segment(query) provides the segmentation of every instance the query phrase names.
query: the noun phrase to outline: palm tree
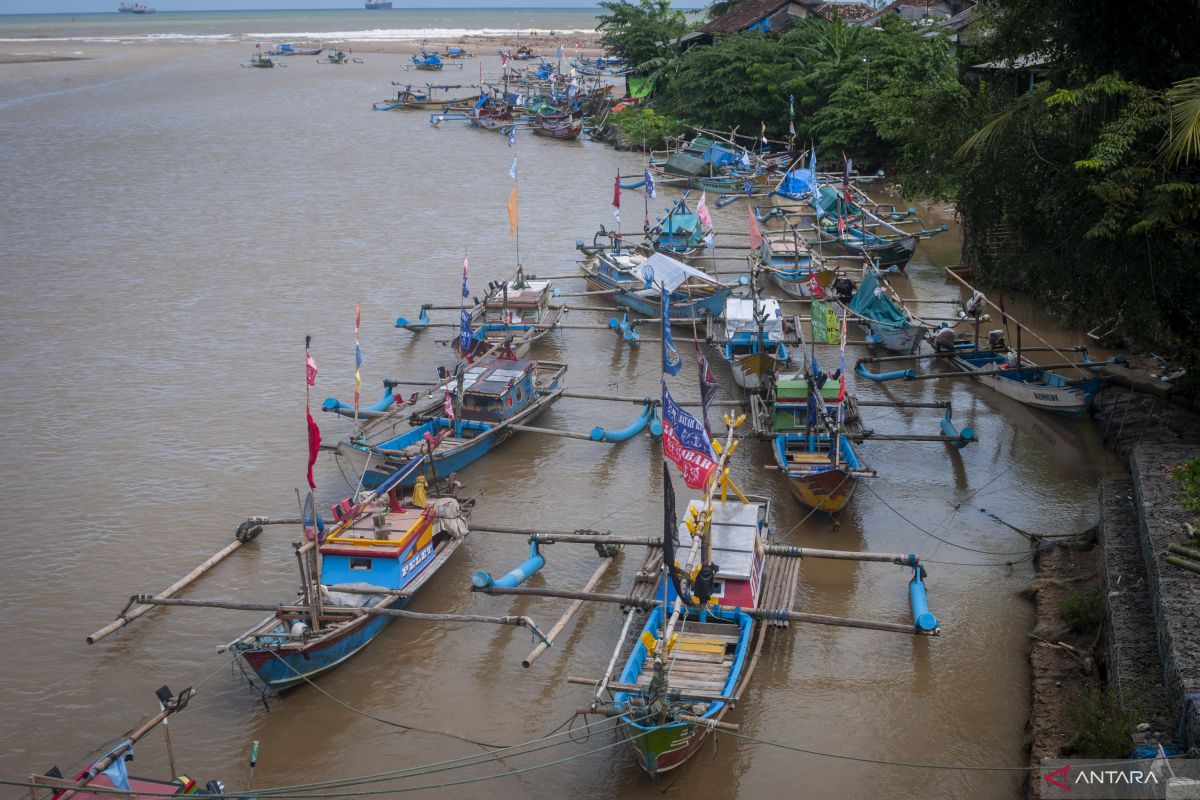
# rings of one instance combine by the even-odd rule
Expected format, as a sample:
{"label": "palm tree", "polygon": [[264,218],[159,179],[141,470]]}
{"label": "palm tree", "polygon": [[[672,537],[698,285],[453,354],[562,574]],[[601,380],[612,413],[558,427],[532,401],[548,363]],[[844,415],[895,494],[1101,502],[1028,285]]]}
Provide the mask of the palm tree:
{"label": "palm tree", "polygon": [[1169,127],[1161,145],[1161,154],[1169,166],[1177,166],[1192,160],[1200,155],[1200,76],[1178,81],[1165,95],[1169,106]]}

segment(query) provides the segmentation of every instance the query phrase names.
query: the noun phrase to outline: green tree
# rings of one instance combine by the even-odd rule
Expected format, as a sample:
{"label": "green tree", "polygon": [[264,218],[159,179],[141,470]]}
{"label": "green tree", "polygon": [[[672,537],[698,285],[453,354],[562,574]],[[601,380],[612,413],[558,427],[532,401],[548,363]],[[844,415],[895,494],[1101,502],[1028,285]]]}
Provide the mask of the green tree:
{"label": "green tree", "polygon": [[670,0],[603,0],[599,4],[607,13],[598,16],[597,30],[603,31],[598,43],[609,53],[622,58],[635,69],[660,55],[665,44],[683,34],[688,26],[683,12],[671,9]]}

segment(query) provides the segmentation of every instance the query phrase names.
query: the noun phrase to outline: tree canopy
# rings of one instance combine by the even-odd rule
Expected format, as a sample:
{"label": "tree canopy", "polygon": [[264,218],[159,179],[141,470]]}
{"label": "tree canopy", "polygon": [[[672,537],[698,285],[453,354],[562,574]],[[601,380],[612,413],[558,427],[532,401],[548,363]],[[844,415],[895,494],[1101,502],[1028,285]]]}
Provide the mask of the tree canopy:
{"label": "tree canopy", "polygon": [[597,30],[602,32],[599,42],[610,54],[621,57],[631,66],[637,67],[657,57],[664,45],[683,34],[688,26],[683,12],[671,8],[670,0],[603,0],[598,4],[606,13],[598,16]]}

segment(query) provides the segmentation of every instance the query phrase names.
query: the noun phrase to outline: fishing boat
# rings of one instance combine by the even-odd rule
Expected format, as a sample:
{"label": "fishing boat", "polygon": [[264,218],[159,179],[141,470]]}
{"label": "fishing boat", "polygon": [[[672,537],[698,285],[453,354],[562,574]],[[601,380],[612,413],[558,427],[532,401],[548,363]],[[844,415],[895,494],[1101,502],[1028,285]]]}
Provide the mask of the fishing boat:
{"label": "fishing boat", "polygon": [[844,376],[838,376],[841,380],[829,379],[818,372],[792,376],[778,381],[773,409],[773,453],[777,467],[787,479],[790,491],[799,502],[810,508],[833,514],[843,510],[852,497],[860,479],[877,475],[861,460],[854,443],[845,433],[844,424],[845,403]]}
{"label": "fishing boat", "polygon": [[[510,348],[518,357],[525,357],[533,344],[554,329],[561,320],[564,312],[563,305],[552,305],[553,285],[551,281],[527,279],[522,271],[519,267],[515,279],[491,283],[485,299],[471,310],[472,336],[468,354],[476,357],[504,347]],[[461,339],[455,338],[453,346],[461,352]]]}
{"label": "fishing boat", "polygon": [[142,15],[156,13],[156,9],[137,2],[131,3],[123,2],[118,5],[119,13],[130,13]]}
{"label": "fishing boat", "polygon": [[440,56],[423,52],[420,57],[415,54],[411,56],[412,65],[416,69],[422,71],[442,71],[444,67],[444,63]]}
{"label": "fishing boat", "polygon": [[391,0],[366,0],[365,5],[365,10],[391,10],[393,5]]}
{"label": "fishing boat", "polygon": [[317,63],[324,64],[331,64],[364,63],[363,59],[351,56],[350,51],[345,51],[338,49],[330,49],[324,58],[317,59]]}
{"label": "fishing boat", "polygon": [[[397,91],[397,96],[373,103],[373,110],[381,111],[414,109],[423,110],[435,109],[442,110],[449,106],[468,105],[474,103],[479,95],[448,95],[451,90],[471,88],[464,85],[438,85],[428,84],[424,87],[415,87],[411,84],[404,84],[403,88]],[[393,85],[401,85],[394,82]]]}
{"label": "fishing boat", "polygon": [[603,229],[594,239],[591,248],[579,241],[576,246],[588,257],[579,263],[589,288],[599,291],[611,290],[613,302],[646,317],[661,317],[661,291],[669,291],[669,317],[673,323],[687,323],[720,316],[732,292],[730,288],[708,275],[662,253],[648,253],[635,249],[621,249],[616,238],[610,249],[597,243],[602,236],[613,236]]}
{"label": "fishing boat", "polygon": [[339,507],[347,509],[346,517],[313,544],[320,558],[316,576],[291,606],[286,605],[221,649],[237,652],[267,686],[278,692],[293,688],[341,664],[374,640],[394,617],[370,611],[402,609],[449,559],[468,536],[471,502],[460,502],[452,497],[426,498],[423,481],[408,499],[399,493],[405,477],[414,473],[425,458],[417,456],[357,503],[347,499]]}
{"label": "fishing boat", "polygon": [[686,203],[686,198],[680,198],[668,209],[665,216],[656,220],[656,224],[650,228],[646,235],[657,251],[673,256],[685,258],[695,255],[703,250],[705,236],[707,231],[699,215],[691,210]]}
{"label": "fishing boat", "polygon": [[[1016,350],[1000,351],[976,348],[972,343],[956,346],[956,353],[950,361],[957,370],[971,373],[982,384],[1025,405],[1072,418],[1081,416],[1089,410],[1103,383],[1102,378],[1095,375],[1072,379],[1052,370],[1040,367],[1028,359],[1018,357]],[[1086,363],[1086,350],[1082,355]]]}
{"label": "fishing boat", "polygon": [[839,279],[833,283],[836,298],[841,305],[848,310],[852,318],[864,331],[869,341],[895,353],[909,354],[917,351],[929,330],[927,326],[912,315],[881,277],[879,271],[868,265],[864,267],[859,285],[850,298],[846,299],[847,292],[852,290],[853,284],[849,279]]}
{"label": "fishing boat", "polygon": [[245,66],[256,68],[273,68],[275,64],[271,57],[267,53],[257,50],[251,56],[249,62]]}
{"label": "fishing boat", "polygon": [[763,388],[780,367],[790,365],[791,357],[785,342],[783,314],[779,302],[773,299],[729,297],[726,302],[724,314],[723,343],[720,349],[722,355],[729,364],[735,381],[740,387],[752,391]]}
{"label": "fishing boat", "polygon": [[474,54],[467,51],[463,48],[455,46],[452,46],[447,48],[445,55],[446,58],[454,59],[469,58],[473,58]]}
{"label": "fishing boat", "polygon": [[[719,565],[718,579],[709,571],[707,587],[699,588],[703,576],[683,591],[697,594],[685,605],[679,602],[678,580],[660,576],[656,596],[665,596],[664,604],[651,611],[621,669],[618,684],[639,689],[613,691],[610,705],[620,714],[621,734],[629,742],[639,766],[653,779],[679,767],[699,750],[708,732],[720,722],[744,689],[743,683],[752,673],[751,662],[757,657],[765,627],[747,612],[759,609],[770,504],[767,499],[734,497],[726,500],[708,498],[690,500],[684,519],[678,526],[678,537],[686,540],[694,529],[700,539],[704,566]],[[705,603],[710,600],[720,603],[719,610],[710,610]]]}
{"label": "fishing boat", "polygon": [[278,57],[297,56],[316,56],[322,54],[323,47],[311,48],[299,48],[290,43],[282,43],[267,51],[268,56]]}
{"label": "fishing boat", "polygon": [[577,140],[583,131],[583,118],[538,119],[530,127],[533,134],[540,137],[562,140]]}
{"label": "fishing boat", "polygon": [[[104,754],[90,762],[88,766],[68,780],[57,765],[41,773],[29,776],[28,786],[35,788],[35,793],[26,797],[73,798],[77,800],[106,800],[117,796],[142,797],[146,798],[179,795],[225,795],[226,787],[221,780],[210,780],[201,788],[197,780],[181,773],[167,780],[130,775],[128,762],[133,761],[135,745],[161,725],[167,745],[168,764],[172,775],[176,769],[170,741],[168,719],[186,708],[197,691],[189,687],[176,694],[164,685],[155,692],[160,711],[136,727],[103,745]],[[255,742],[251,763],[252,769],[257,756]],[[38,789],[44,789],[49,793],[43,796]]]}
{"label": "fishing boat", "polygon": [[779,289],[790,296],[798,298],[810,298],[814,296],[823,296],[837,275],[836,269],[828,267],[823,258],[814,251],[806,240],[794,228],[785,232],[769,232],[763,234],[763,241],[757,254],[762,270]]}
{"label": "fishing boat", "polygon": [[[509,351],[482,358],[469,365],[460,363],[454,382],[448,382],[443,409],[431,413],[415,427],[399,435],[389,435],[380,441],[344,440],[337,445],[336,456],[340,468],[348,475],[353,474],[365,488],[377,487],[417,456],[424,454],[431,456],[401,480],[401,486],[412,486],[421,475],[434,482],[477,461],[512,435],[520,425],[527,424],[552,405],[564,391],[562,381],[568,367],[560,363],[519,359]],[[342,405],[331,398],[325,401],[326,408]]]}

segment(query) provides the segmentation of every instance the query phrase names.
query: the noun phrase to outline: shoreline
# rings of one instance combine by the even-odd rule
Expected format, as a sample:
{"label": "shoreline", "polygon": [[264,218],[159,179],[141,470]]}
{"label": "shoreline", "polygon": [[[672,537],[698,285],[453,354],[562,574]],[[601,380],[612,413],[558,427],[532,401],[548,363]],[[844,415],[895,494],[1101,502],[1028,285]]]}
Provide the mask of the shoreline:
{"label": "shoreline", "polygon": [[[289,40],[290,44],[309,48],[316,47],[340,49],[351,52],[402,55],[414,55],[426,50],[437,50],[443,53],[451,47],[462,48],[474,58],[496,58],[501,50],[515,53],[519,47],[528,47],[539,57],[554,61],[559,46],[563,47],[564,62],[579,58],[594,58],[604,55],[604,50],[598,45],[599,33],[578,33],[515,35],[476,34],[455,37],[384,40],[328,39],[316,40]],[[0,44],[0,64],[16,64],[88,60],[116,50],[135,52],[140,47],[172,47],[189,48],[225,47],[253,50],[255,43],[250,41],[150,40],[89,42],[45,40],[44,46],[38,44],[38,39]],[[262,49],[272,49],[284,40],[262,40]]]}

